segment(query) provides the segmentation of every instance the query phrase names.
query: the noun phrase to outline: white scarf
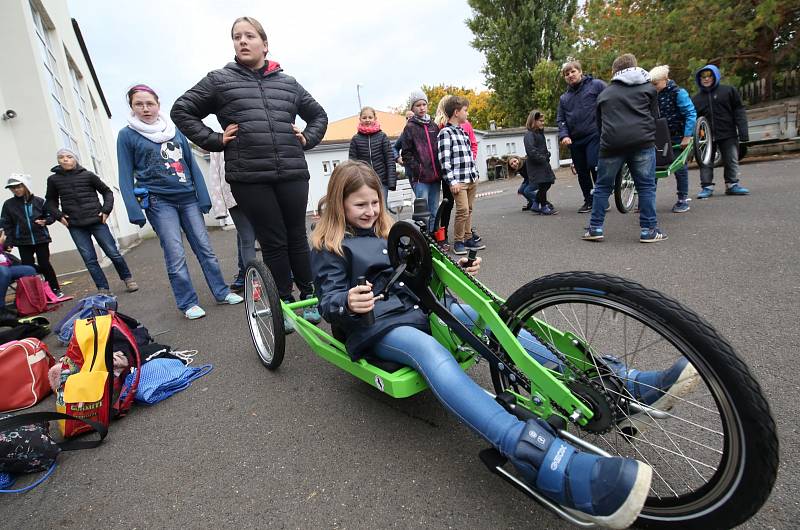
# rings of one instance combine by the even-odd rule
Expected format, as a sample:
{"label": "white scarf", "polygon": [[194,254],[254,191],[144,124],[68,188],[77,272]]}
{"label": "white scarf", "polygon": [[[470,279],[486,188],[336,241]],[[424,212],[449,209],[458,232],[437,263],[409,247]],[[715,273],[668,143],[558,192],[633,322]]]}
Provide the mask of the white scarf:
{"label": "white scarf", "polygon": [[131,112],[127,118],[128,122],[128,126],[151,141],[159,144],[172,139],[176,135],[176,130],[175,126],[165,114],[159,112],[158,118],[154,124],[147,124],[139,119]]}

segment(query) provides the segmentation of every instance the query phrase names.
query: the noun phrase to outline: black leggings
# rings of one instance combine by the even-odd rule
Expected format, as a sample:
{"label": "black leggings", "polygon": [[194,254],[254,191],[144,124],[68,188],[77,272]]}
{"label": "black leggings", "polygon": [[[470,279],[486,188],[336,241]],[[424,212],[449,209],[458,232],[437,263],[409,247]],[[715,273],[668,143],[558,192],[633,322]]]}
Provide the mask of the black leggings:
{"label": "black leggings", "polygon": [[[17,245],[22,263],[26,265],[34,266],[38,272],[44,275],[45,279],[52,290],[59,290],[59,285],[56,274],[50,262],[49,243],[43,243],[36,245]],[[36,260],[34,260],[34,253],[36,256]],[[38,266],[34,263],[38,261]]]}
{"label": "black leggings", "polygon": [[547,192],[553,183],[544,183],[537,186],[539,186],[537,191],[536,200],[539,205],[547,204]]}
{"label": "black leggings", "polygon": [[281,299],[286,300],[292,299],[292,278],[297,286],[302,298],[313,294],[310,252],[306,232],[306,213],[309,185],[308,181],[288,181],[274,184],[246,183],[230,182],[232,194],[252,225],[261,248],[263,261],[267,264],[276,283]]}
{"label": "black leggings", "polygon": [[[443,179],[441,182],[443,199],[448,199],[447,203],[442,202],[439,207],[442,211],[441,221],[441,225],[445,230],[445,240],[448,240],[449,228],[452,210],[454,205],[454,198],[449,186]],[[432,213],[435,215],[436,212]]]}

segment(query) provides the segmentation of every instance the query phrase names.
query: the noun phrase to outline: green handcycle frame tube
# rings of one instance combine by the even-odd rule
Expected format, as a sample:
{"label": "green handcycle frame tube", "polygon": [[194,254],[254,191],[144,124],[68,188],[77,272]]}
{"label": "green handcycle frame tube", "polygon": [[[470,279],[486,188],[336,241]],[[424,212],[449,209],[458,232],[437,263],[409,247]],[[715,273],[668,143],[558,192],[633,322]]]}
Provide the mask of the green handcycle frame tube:
{"label": "green handcycle frame tube", "polygon": [[[674,173],[686,163],[693,149],[694,139],[692,138],[686,148],[675,158],[667,169],[659,171],[656,171],[656,178],[664,178]],[[681,144],[673,145],[673,149],[679,149]]]}
{"label": "green handcycle frame tube", "polygon": [[[498,314],[499,307],[491,298],[465,281],[464,272],[450,261],[442,258],[439,249],[434,249],[432,262],[434,274],[431,287],[435,294],[441,295],[446,287],[461,300],[478,313],[478,320],[472,331],[483,334],[487,326],[491,330],[494,337],[512,360],[518,370],[527,375],[531,383],[531,398],[514,393],[518,402],[539,416],[546,418],[558,413],[552,405],[554,403],[570,414],[576,411],[581,412],[577,423],[586,424],[593,416],[591,409],[578,399],[553,372],[536,361],[526,352],[516,337]],[[575,345],[573,337],[548,326],[542,322],[535,320],[528,324],[541,336],[556,339],[554,345],[580,367],[592,366],[586,359],[584,353]],[[442,333],[450,332],[444,324],[437,318],[430,324],[443,329]]]}

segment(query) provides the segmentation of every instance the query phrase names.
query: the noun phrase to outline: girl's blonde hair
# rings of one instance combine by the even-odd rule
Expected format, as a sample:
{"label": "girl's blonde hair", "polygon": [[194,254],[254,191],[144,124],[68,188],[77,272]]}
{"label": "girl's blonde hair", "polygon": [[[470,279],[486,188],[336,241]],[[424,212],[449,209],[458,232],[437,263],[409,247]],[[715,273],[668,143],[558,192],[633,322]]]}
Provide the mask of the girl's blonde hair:
{"label": "girl's blonde hair", "polygon": [[342,242],[348,229],[344,207],[344,200],[350,195],[365,186],[369,187],[377,193],[380,204],[380,212],[374,226],[375,233],[378,237],[387,238],[393,221],[387,212],[384,205],[382,188],[380,179],[371,167],[362,161],[349,160],[336,166],[329,180],[326,196],[320,201],[320,219],[311,235],[311,245],[316,250],[327,250],[341,256],[343,255]]}
{"label": "girl's blonde hair", "polygon": [[445,104],[455,96],[448,94],[441,98],[437,106],[434,121],[439,128],[443,128],[446,123],[448,122],[448,118],[445,111]]}
{"label": "girl's blonde hair", "polygon": [[366,111],[368,111],[372,112],[373,116],[377,119],[377,113],[374,108],[369,106],[362,107],[359,113],[359,119],[361,118]]}

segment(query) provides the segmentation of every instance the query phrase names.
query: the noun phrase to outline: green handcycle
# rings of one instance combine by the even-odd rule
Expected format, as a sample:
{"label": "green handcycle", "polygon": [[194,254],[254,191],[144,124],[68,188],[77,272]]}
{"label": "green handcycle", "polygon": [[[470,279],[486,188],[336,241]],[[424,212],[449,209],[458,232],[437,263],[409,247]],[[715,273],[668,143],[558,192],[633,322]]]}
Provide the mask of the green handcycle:
{"label": "green handcycle", "polygon": [[[680,151],[670,162],[656,168],[656,179],[665,178],[673,174],[685,164],[691,161],[692,156],[699,166],[703,167],[713,165],[712,154],[712,136],[709,121],[704,117],[698,117],[692,138],[686,148],[681,150],[680,145],[665,145],[662,149],[664,155],[672,149],[672,153]],[[634,181],[627,164],[623,164],[616,178],[614,188],[614,199],[617,210],[621,213],[628,213],[635,207],[638,196]]]}
{"label": "green handcycle", "polygon": [[[729,343],[697,314],[669,297],[621,277],[591,272],[565,272],[541,277],[521,287],[504,300],[463,269],[425,231],[426,219],[416,217],[395,223],[388,236],[388,254],[395,271],[391,281],[404,282],[419,298],[421,307],[429,311],[432,336],[452,353],[465,371],[485,360],[496,400],[523,421],[537,416],[551,423],[562,438],[588,452],[636,458],[654,468],[650,495],[635,525],[650,528],[729,528],[744,522],[761,508],[773,487],[778,467],[778,442],[775,424],[759,385]],[[296,330],[317,355],[394,398],[405,398],[427,389],[424,377],[409,367],[372,359],[351,360],[335,330],[331,334],[298,316],[295,311],[316,303],[316,298],[292,303],[281,302],[272,276],[265,265],[256,259],[247,265],[244,304],[251,336],[261,363],[275,371],[285,358],[284,316],[292,321]],[[661,370],[685,356],[694,368],[691,380],[682,381],[679,393],[675,385],[654,404],[639,402],[603,360],[612,354],[630,369]],[[565,520],[581,527],[595,526],[578,512],[559,506],[533,490],[511,472],[505,458],[492,448],[479,453],[488,469]],[[517,337],[524,328],[559,359],[560,366],[538,363],[523,347]],[[469,305],[478,317],[465,325],[448,309],[453,300]]]}

